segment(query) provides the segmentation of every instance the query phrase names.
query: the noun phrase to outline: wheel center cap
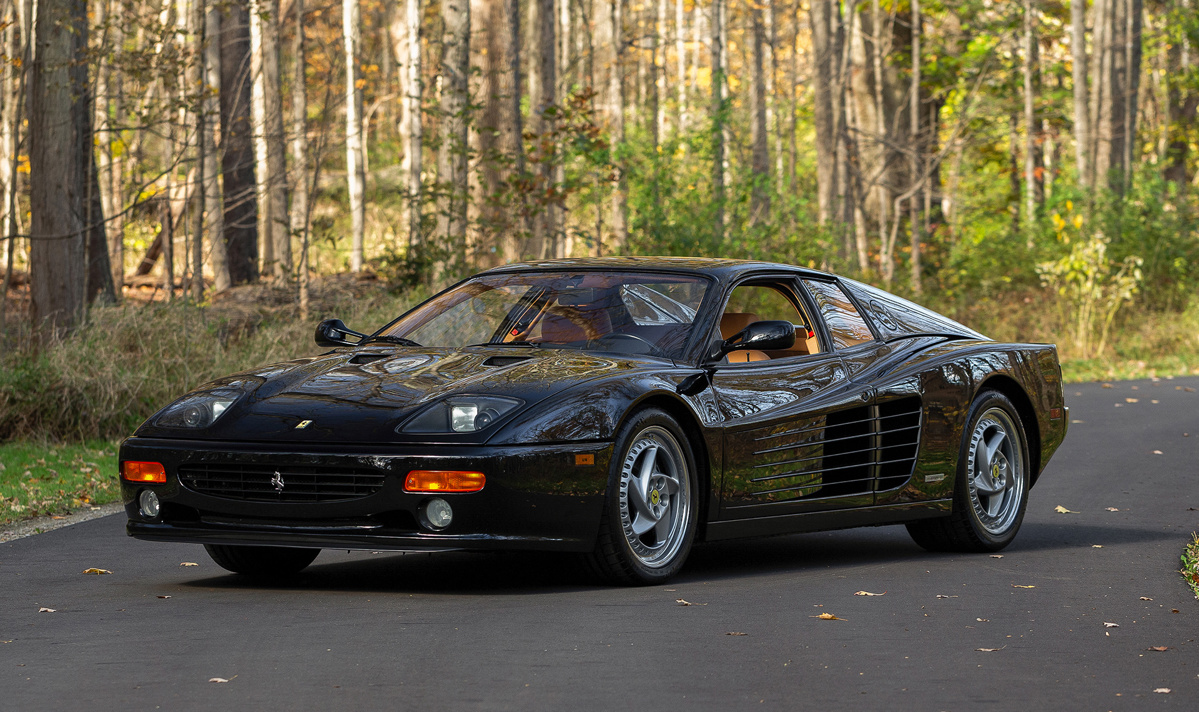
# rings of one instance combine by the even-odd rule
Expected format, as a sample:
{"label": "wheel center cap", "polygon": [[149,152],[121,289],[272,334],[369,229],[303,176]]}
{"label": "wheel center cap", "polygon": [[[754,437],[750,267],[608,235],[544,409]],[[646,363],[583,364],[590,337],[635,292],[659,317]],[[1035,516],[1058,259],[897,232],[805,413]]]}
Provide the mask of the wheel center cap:
{"label": "wheel center cap", "polygon": [[656,506],[660,503],[661,499],[660,493],[658,489],[655,489],[651,491],[649,499],[652,505]]}

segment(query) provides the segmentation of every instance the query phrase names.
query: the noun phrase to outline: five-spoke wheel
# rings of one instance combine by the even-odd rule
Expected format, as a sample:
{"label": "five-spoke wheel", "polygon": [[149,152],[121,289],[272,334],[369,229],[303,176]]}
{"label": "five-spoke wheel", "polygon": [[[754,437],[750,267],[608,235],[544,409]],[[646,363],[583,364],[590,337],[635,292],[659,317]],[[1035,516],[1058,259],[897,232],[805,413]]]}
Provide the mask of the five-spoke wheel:
{"label": "five-spoke wheel", "polygon": [[609,494],[596,551],[590,555],[591,563],[608,579],[623,583],[656,583],[666,580],[681,568],[695,535],[697,516],[697,490],[694,460],[685,436],[675,421],[662,410],[648,409],[634,415],[622,429],[615,448]]}
{"label": "five-spoke wheel", "polygon": [[1005,547],[1014,539],[1024,516],[1030,481],[1028,444],[1018,412],[1008,398],[998,391],[982,391],[971,406],[959,454],[958,472],[955,482],[952,513],[946,517],[911,522],[907,526],[909,533],[920,546],[933,551],[997,551]]}

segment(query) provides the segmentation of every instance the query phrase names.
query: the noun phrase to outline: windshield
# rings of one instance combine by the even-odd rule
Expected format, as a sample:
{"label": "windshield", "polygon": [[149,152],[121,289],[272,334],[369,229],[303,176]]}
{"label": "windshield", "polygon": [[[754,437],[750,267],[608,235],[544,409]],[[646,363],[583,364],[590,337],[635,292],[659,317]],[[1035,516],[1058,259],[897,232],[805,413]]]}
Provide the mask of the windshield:
{"label": "windshield", "polygon": [[382,330],[373,339],[398,342],[402,339],[422,346],[456,348],[474,345],[498,345],[540,346],[655,355],[670,358],[681,356],[709,282],[702,277],[637,273],[551,273],[542,272],[478,276],[429,301]]}

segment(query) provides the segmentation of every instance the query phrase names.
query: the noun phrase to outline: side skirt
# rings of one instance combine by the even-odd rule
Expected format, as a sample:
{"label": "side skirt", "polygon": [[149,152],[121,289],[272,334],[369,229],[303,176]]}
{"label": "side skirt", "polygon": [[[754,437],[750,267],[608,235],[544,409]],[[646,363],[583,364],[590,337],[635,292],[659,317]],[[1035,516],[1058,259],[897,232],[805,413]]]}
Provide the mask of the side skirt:
{"label": "side skirt", "polygon": [[797,533],[900,523],[921,519],[941,517],[949,514],[952,507],[952,499],[936,500],[937,501],[866,507],[857,509],[805,513],[714,522],[708,522],[705,540],[710,541],[747,537]]}

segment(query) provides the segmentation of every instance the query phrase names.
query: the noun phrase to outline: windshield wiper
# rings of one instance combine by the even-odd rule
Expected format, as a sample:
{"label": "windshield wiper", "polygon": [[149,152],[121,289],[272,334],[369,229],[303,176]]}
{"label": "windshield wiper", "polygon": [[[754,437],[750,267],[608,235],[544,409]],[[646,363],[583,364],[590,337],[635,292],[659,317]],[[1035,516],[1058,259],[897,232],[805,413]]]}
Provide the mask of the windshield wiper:
{"label": "windshield wiper", "polygon": [[422,345],[416,342],[406,338],[388,335],[379,335],[363,340],[361,344],[377,342],[383,342],[412,347],[421,347]]}
{"label": "windshield wiper", "polygon": [[467,347],[528,347],[539,348],[543,345],[538,342],[534,342],[519,340],[514,341],[502,342],[486,342],[470,345]]}

